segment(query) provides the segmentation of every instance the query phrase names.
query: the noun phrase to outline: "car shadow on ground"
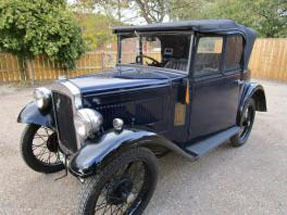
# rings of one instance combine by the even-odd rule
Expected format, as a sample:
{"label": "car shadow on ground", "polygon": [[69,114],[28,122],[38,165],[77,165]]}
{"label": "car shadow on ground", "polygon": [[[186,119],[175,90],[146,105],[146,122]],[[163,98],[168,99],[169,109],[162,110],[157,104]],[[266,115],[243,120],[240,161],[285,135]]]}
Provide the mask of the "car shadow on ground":
{"label": "car shadow on ground", "polygon": [[[214,169],[224,165],[225,162],[231,158],[237,148],[232,147],[229,141],[227,141],[220,146],[206,154],[202,157],[195,161],[191,161],[179,155],[174,152],[170,152],[159,160],[159,167],[160,171],[158,184],[154,195],[145,213],[143,214],[158,214],[158,212],[162,210],[162,205],[173,207],[171,210],[167,208],[163,211],[169,211],[168,214],[173,214],[172,210],[177,207],[180,208],[183,202],[176,200],[178,199],[182,199],[187,195],[192,200],[197,195],[197,191],[200,190],[200,186],[207,182],[214,174]],[[190,213],[185,211],[180,212],[180,210],[175,213],[178,214],[188,214]],[[189,204],[187,200],[184,204]]]}

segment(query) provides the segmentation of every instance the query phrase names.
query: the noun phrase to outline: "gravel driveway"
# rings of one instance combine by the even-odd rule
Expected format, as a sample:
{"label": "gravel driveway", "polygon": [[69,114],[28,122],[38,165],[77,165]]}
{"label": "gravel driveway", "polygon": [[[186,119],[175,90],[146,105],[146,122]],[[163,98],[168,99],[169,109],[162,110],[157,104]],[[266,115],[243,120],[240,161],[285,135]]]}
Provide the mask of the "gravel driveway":
{"label": "gravel driveway", "polygon": [[[268,113],[257,113],[253,130],[247,144],[240,148],[232,148],[227,143],[193,163],[173,153],[161,159],[160,164],[160,177],[157,190],[144,214],[184,214],[188,215],[193,214],[218,214],[222,215],[239,214],[278,214],[287,215],[287,209],[287,85],[280,83],[261,81],[265,88],[268,102]],[[77,193],[82,185],[71,175],[63,179],[55,181],[54,179],[60,176],[65,172],[49,175],[40,174],[32,171],[23,162],[19,153],[19,141],[24,125],[15,123],[17,116],[22,107],[31,100],[31,89],[9,89],[0,86],[0,136],[0,214],[73,214],[77,204]]]}

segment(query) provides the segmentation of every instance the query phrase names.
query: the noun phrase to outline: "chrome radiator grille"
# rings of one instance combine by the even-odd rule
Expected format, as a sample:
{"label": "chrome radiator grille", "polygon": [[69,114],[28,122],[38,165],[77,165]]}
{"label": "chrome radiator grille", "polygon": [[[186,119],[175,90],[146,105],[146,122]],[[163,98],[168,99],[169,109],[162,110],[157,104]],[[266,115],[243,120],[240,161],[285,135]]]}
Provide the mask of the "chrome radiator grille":
{"label": "chrome radiator grille", "polygon": [[77,139],[75,131],[74,122],[73,115],[74,117],[72,99],[68,96],[64,94],[60,93],[56,91],[53,91],[52,95],[53,99],[53,109],[55,113],[56,127],[58,131],[61,146],[63,146],[65,150],[67,150],[71,152],[76,152],[77,150]]}

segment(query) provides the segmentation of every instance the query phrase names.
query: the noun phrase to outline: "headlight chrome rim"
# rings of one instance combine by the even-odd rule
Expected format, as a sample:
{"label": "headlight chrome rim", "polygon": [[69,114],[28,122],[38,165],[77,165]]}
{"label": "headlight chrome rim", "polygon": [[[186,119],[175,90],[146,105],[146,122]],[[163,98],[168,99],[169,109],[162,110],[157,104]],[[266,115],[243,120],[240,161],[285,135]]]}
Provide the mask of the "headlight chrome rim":
{"label": "headlight chrome rim", "polygon": [[93,135],[100,130],[101,127],[103,123],[103,119],[102,115],[98,112],[92,109],[86,108],[82,108],[84,109],[79,109],[76,113],[74,119],[75,128],[78,135],[82,140],[84,140]]}
{"label": "headlight chrome rim", "polygon": [[50,104],[51,100],[51,91],[48,89],[44,87],[39,87],[41,88],[36,88],[33,93],[33,96],[38,108],[41,110],[43,110],[47,108]]}

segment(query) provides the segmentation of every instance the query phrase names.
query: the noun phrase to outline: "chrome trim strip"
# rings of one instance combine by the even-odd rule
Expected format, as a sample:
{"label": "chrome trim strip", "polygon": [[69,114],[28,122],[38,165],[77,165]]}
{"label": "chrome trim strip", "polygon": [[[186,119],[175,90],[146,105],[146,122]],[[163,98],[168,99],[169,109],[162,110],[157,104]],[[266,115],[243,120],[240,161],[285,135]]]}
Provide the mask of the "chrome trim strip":
{"label": "chrome trim strip", "polygon": [[[80,89],[75,85],[68,80],[60,82],[66,87],[66,88],[70,90],[74,97],[74,105],[73,109],[74,111],[74,115],[76,114],[77,110],[83,107],[82,102]],[[76,127],[75,129],[77,140],[77,144],[78,150],[80,149],[81,145],[81,140],[79,136],[76,131]]]}
{"label": "chrome trim strip", "polygon": [[[73,114],[75,115],[77,110],[83,107],[80,89],[78,87],[68,80],[61,80],[63,81],[58,81],[54,83],[51,87],[52,92],[53,91],[56,91],[64,94],[68,96],[72,99],[73,105],[72,103]],[[77,141],[77,146],[79,150],[81,146],[81,142],[79,137],[76,133]],[[61,142],[60,137],[58,133],[58,137]]]}
{"label": "chrome trim strip", "polygon": [[66,80],[68,81],[61,82],[64,86],[70,90],[74,97],[75,107],[77,109],[83,108],[82,107],[81,93],[78,87],[73,84],[70,81]]}
{"label": "chrome trim strip", "polygon": [[187,73],[188,75],[190,72],[191,63],[193,44],[194,36],[192,33],[190,40],[190,44],[188,58]]}

